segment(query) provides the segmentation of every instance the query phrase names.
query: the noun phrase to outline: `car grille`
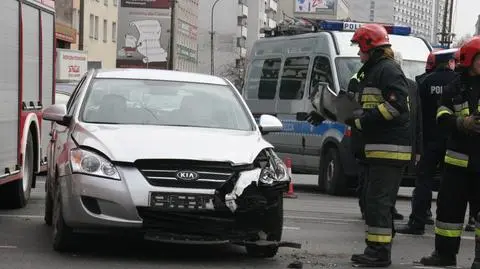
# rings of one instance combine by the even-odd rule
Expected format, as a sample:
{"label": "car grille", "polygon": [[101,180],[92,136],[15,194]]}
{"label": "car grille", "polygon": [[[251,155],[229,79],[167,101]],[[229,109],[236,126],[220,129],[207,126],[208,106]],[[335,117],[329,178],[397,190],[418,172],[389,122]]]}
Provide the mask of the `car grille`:
{"label": "car grille", "polygon": [[[230,164],[225,162],[194,161],[190,160],[164,160],[137,160],[135,163],[136,166],[145,177],[149,184],[156,186],[170,187],[187,188],[210,189],[217,189],[221,187],[234,176],[234,171]],[[182,170],[194,171],[199,174],[199,178],[195,180],[178,180],[176,177],[176,172]]]}

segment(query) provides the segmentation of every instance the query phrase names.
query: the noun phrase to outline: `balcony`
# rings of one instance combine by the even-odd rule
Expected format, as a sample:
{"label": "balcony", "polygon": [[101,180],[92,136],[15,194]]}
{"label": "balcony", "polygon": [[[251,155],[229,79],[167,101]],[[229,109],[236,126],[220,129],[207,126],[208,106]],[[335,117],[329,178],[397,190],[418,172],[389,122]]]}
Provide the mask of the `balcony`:
{"label": "balcony", "polygon": [[240,2],[239,1],[237,15],[239,17],[248,17],[248,7],[244,4],[243,4]]}
{"label": "balcony", "polygon": [[235,51],[237,58],[246,58],[247,50],[244,48],[237,47],[235,50]]}
{"label": "balcony", "polygon": [[277,25],[275,21],[269,18],[268,21],[268,27],[272,29],[276,27],[276,25]]}
{"label": "balcony", "polygon": [[274,0],[267,0],[266,3],[266,4],[265,8],[267,12],[277,12],[278,6],[277,2]]}
{"label": "balcony", "polygon": [[237,30],[236,37],[242,37],[247,38],[248,34],[248,31],[247,27],[241,26],[237,26]]}

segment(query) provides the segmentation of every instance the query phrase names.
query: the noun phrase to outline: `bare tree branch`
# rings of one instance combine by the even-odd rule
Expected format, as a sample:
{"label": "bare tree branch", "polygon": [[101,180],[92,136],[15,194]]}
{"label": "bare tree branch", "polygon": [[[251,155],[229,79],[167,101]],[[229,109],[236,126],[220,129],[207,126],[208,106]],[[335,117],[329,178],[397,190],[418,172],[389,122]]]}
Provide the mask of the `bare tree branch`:
{"label": "bare tree branch", "polygon": [[229,63],[231,64],[226,64],[221,67],[221,71],[220,75],[230,80],[235,86],[239,90],[241,90],[243,86],[244,78],[244,74],[245,70],[244,66],[246,66],[246,64],[237,67],[235,63]]}

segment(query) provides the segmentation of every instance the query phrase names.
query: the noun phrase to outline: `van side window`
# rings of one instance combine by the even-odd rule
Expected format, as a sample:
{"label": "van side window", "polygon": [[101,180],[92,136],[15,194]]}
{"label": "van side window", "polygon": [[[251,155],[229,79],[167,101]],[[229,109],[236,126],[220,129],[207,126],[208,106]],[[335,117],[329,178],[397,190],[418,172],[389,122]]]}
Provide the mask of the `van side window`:
{"label": "van side window", "polygon": [[302,99],[304,94],[305,90],[310,58],[307,56],[300,57],[295,57],[287,58],[285,62],[283,71],[281,81],[279,96],[280,99],[286,99],[290,100],[295,99]]}
{"label": "van side window", "polygon": [[328,83],[330,88],[334,90],[334,87],[332,73],[330,65],[330,62],[328,58],[323,56],[317,56],[314,61],[311,78],[311,83],[309,89],[309,95],[312,88],[313,87],[320,82],[326,82]]}
{"label": "van side window", "polygon": [[247,82],[245,88],[247,96],[247,99],[274,99],[276,92],[277,81],[278,81],[281,64],[281,58],[274,58],[272,59],[260,60],[256,60],[252,61],[251,67]]}

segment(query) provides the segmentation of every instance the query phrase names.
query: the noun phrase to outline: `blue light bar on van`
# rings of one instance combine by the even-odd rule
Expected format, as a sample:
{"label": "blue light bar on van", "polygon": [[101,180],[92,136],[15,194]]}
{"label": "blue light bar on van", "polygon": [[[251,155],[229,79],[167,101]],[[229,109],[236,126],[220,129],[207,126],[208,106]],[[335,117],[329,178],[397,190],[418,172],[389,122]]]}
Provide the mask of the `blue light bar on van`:
{"label": "blue light bar on van", "polygon": [[[319,25],[320,29],[327,31],[354,31],[362,25],[363,23],[358,22],[336,21],[329,21],[323,20],[318,23],[320,24]],[[411,31],[411,27],[406,26],[390,25],[386,25],[382,24],[386,29],[389,34],[402,35],[406,35],[404,36],[410,35]]]}

